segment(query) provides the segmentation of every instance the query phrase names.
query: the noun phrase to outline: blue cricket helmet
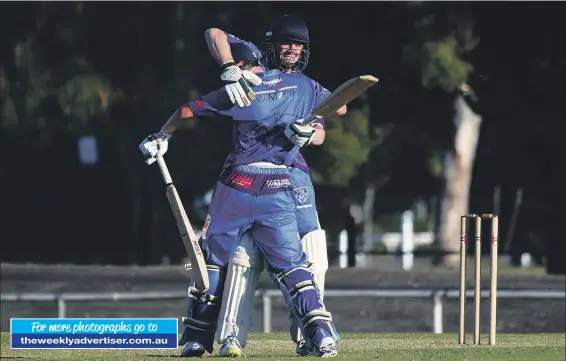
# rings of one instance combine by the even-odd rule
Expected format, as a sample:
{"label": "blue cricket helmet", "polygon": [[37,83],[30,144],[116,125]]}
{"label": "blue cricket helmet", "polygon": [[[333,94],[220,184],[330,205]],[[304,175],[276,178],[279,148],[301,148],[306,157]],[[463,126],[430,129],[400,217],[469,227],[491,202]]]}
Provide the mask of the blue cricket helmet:
{"label": "blue cricket helmet", "polygon": [[250,47],[245,44],[241,43],[231,43],[230,46],[232,56],[237,66],[244,70],[246,70],[259,65],[259,55],[254,52]]}
{"label": "blue cricket helmet", "polygon": [[[284,71],[300,72],[304,70],[308,64],[310,53],[309,47],[310,43],[308,28],[303,19],[296,15],[289,14],[276,19],[271,25],[269,30],[266,34],[266,49],[270,59],[277,67]],[[303,46],[299,60],[293,64],[283,63],[280,59],[279,48],[277,44],[286,41],[295,42]]]}
{"label": "blue cricket helmet", "polygon": [[272,40],[289,41],[295,41],[302,44],[309,44],[310,42],[307,25],[301,18],[296,15],[284,15],[272,23],[270,27]]}

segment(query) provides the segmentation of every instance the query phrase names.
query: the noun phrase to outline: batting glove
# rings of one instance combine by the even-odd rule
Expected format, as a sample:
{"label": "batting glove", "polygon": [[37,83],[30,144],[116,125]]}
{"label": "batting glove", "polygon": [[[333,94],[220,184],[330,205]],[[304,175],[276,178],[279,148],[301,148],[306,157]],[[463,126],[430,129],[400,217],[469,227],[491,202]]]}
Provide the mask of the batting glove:
{"label": "batting glove", "polygon": [[295,123],[288,125],[284,131],[285,136],[294,144],[300,147],[302,147],[311,143],[313,137],[317,130],[310,125],[303,126],[299,124],[302,120],[302,119]]}
{"label": "batting glove", "polygon": [[139,146],[140,149],[145,158],[145,162],[149,165],[156,161],[156,156],[163,156],[167,152],[168,148],[168,142],[172,135],[168,134],[161,130],[160,132],[156,133],[150,135],[141,142]]}
{"label": "batting glove", "polygon": [[255,99],[255,95],[249,84],[257,85],[261,84],[261,79],[256,75],[248,71],[243,71],[233,62],[228,62],[222,65],[222,72],[220,78],[232,103],[240,107],[249,106],[251,101]]}

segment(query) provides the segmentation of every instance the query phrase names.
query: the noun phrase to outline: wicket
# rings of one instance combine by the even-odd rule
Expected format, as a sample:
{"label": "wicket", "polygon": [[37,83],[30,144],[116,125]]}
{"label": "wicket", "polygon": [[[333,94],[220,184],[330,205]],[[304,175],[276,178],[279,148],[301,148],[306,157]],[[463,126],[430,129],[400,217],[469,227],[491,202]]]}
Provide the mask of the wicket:
{"label": "wicket", "polygon": [[482,220],[491,220],[491,256],[490,279],[490,294],[489,292],[490,304],[489,337],[489,345],[495,345],[496,331],[496,313],[497,291],[498,229],[498,216],[493,214],[469,214],[461,217],[460,250],[460,290],[459,295],[460,305],[459,344],[465,344],[465,329],[464,331],[465,319],[466,289],[466,273],[467,219],[475,219],[475,280],[474,299],[475,303],[474,324],[474,332],[473,345],[479,345],[480,341],[480,310],[481,288],[481,226]]}

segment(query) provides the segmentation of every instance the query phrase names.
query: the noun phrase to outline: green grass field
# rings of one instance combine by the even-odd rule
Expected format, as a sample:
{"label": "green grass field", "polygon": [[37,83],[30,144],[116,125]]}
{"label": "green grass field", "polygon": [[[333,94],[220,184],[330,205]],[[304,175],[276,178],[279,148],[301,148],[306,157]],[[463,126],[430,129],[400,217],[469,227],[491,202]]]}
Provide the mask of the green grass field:
{"label": "green grass field", "polygon": [[[494,361],[565,361],[565,334],[497,334],[497,346],[481,345],[457,345],[457,336],[453,334],[434,335],[430,334],[342,334],[342,341],[339,346],[339,355],[334,359],[360,361],[373,360],[400,361],[426,360],[473,361],[477,360]],[[154,360],[162,360],[166,358],[177,358],[181,350],[138,350],[134,351],[114,350],[10,350],[9,333],[1,333],[1,358],[19,360],[79,360],[83,361]],[[286,333],[274,333],[270,334],[252,334],[246,350],[247,359],[273,361],[302,359],[294,354],[294,347]],[[482,341],[487,343],[487,335],[482,335]],[[467,342],[471,342],[471,335],[467,335]]]}

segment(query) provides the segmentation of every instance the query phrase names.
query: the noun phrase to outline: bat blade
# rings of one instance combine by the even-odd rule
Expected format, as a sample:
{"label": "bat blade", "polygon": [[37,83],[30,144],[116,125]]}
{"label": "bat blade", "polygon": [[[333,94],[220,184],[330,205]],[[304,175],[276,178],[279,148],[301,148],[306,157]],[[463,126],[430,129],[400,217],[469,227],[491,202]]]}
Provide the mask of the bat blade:
{"label": "bat blade", "polygon": [[205,260],[196,235],[193,230],[176,189],[172,183],[166,187],[166,195],[172,211],[184,246],[191,264],[196,288],[202,292],[206,291],[209,287],[209,279]]}
{"label": "bat blade", "polygon": [[378,82],[378,78],[370,75],[364,75],[352,78],[342,84],[335,90],[315,109],[313,111],[309,117],[305,118],[301,125],[307,125],[315,121],[317,116],[327,117],[362,94],[368,89],[373,86]]}

